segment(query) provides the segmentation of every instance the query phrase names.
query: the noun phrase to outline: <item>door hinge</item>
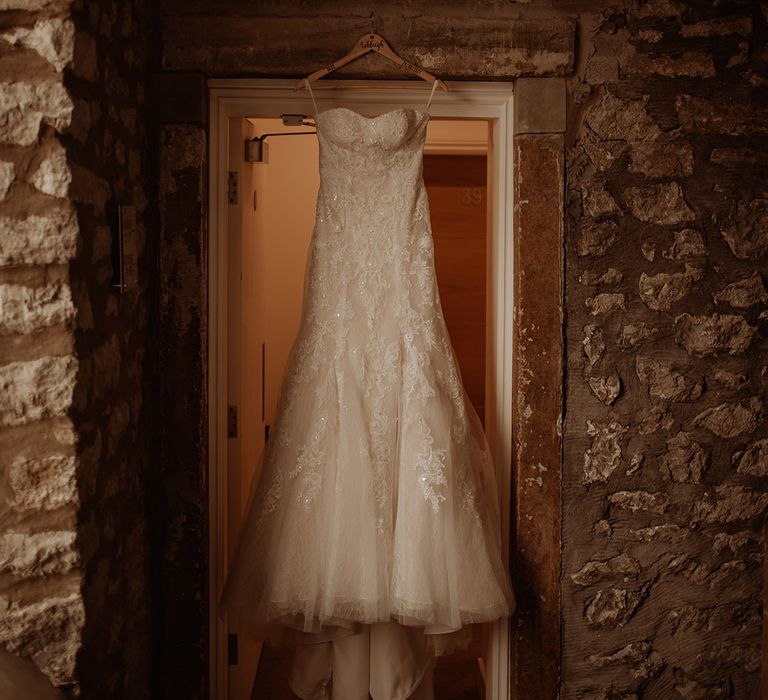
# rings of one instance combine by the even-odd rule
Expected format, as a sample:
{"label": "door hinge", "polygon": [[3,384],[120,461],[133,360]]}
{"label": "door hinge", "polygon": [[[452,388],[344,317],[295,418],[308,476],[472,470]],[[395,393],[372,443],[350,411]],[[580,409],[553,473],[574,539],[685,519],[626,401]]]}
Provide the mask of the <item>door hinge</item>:
{"label": "door hinge", "polygon": [[228,665],[238,665],[238,635],[235,633],[228,633]]}
{"label": "door hinge", "polygon": [[228,201],[230,205],[236,205],[238,202],[238,175],[237,171],[228,171]]}
{"label": "door hinge", "polygon": [[235,405],[229,405],[227,412],[227,430],[229,438],[238,438],[238,407]]}

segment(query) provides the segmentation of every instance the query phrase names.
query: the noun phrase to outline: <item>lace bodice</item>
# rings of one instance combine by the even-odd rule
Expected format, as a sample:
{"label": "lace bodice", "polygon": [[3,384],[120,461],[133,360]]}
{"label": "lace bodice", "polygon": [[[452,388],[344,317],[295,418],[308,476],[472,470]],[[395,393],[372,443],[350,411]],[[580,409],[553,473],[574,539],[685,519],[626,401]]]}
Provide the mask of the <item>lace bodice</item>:
{"label": "lace bodice", "polygon": [[366,117],[346,107],[336,107],[319,112],[316,116],[317,133],[320,146],[320,171],[346,170],[350,176],[385,172],[391,170],[399,174],[408,169],[419,169],[429,117],[428,111],[409,108],[398,108],[373,117]]}

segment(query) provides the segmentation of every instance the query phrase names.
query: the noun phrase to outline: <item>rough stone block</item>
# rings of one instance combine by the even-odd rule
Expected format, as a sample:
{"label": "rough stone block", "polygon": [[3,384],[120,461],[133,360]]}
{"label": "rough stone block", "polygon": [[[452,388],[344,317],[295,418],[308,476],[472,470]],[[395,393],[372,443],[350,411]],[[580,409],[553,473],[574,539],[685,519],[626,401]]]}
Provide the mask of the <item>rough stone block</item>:
{"label": "rough stone block", "polygon": [[643,141],[632,144],[630,148],[630,162],[628,168],[629,172],[641,174],[651,178],[672,177],[679,177],[691,175],[693,171],[693,154],[691,146],[665,134],[654,141]]}
{"label": "rough stone block", "polygon": [[673,523],[662,523],[664,524],[652,525],[635,529],[629,529],[628,533],[631,538],[638,541],[649,542],[678,543],[690,537],[691,531]]}
{"label": "rough stone block", "polygon": [[24,82],[8,82],[0,83],[0,142],[25,146],[35,143],[38,137],[39,129],[42,122],[52,125],[60,133],[70,125],[73,106],[72,102],[66,89],[59,81],[49,80],[36,83]]}
{"label": "rough stone block", "polygon": [[646,260],[650,262],[654,261],[656,253],[656,248],[655,243],[648,241],[643,241],[640,246],[641,253]]}
{"label": "rough stone block", "polygon": [[768,439],[762,439],[753,443],[744,451],[737,452],[733,457],[733,464],[738,463],[736,471],[743,474],[747,474],[755,476],[768,476]]}
{"label": "rough stone block", "polygon": [[588,324],[584,329],[584,338],[582,342],[584,352],[587,357],[590,366],[594,366],[600,359],[605,351],[606,347],[603,338],[603,332],[601,328],[595,324]]}
{"label": "rough stone block", "polygon": [[663,225],[676,224],[694,220],[695,215],[686,202],[679,184],[675,182],[671,182],[645,186],[631,187],[624,191],[624,200],[634,216],[641,221],[651,223]]}
{"label": "rough stone block", "polygon": [[681,27],[680,32],[683,37],[699,37],[722,36],[730,34],[738,34],[742,36],[749,36],[752,32],[752,22],[751,18],[744,16],[731,16],[729,17],[720,17],[708,20],[701,21],[691,24],[686,24]]}
{"label": "rough stone block", "polygon": [[650,276],[643,272],[640,276],[638,283],[639,295],[643,302],[650,308],[657,311],[669,310],[673,304],[687,295],[695,281],[700,280],[703,276],[703,269],[686,264],[684,272],[674,273],[660,273]]}
{"label": "rough stone block", "polygon": [[600,580],[620,575],[624,576],[631,575],[635,576],[641,572],[641,566],[638,560],[624,552],[605,560],[589,560],[577,572],[570,574],[571,580],[576,584],[582,586],[589,586]]}
{"label": "rough stone block", "polygon": [[638,471],[641,467],[646,457],[641,453],[634,453],[630,459],[629,465],[627,469],[625,470],[625,474],[629,475],[633,474]]}
{"label": "rough stone block", "polygon": [[618,346],[623,350],[627,350],[635,348],[648,339],[652,338],[658,334],[658,328],[649,328],[643,321],[624,325],[621,330],[618,342]]}
{"label": "rough stone block", "polygon": [[54,140],[47,153],[31,177],[32,184],[40,191],[51,196],[63,198],[67,196],[72,177],[65,150],[58,140]]}
{"label": "rough stone block", "polygon": [[631,491],[629,490],[623,490],[610,494],[608,497],[609,502],[623,509],[629,510],[633,512],[640,511],[649,511],[657,514],[661,514],[668,508],[670,501],[670,496],[662,492],[652,492],[640,490]]}
{"label": "rough stone block", "polygon": [[622,453],[621,441],[628,428],[615,421],[600,425],[596,425],[588,419],[587,423],[587,433],[592,439],[591,447],[584,454],[583,477],[583,483],[588,484],[596,482],[607,482],[611,475],[620,466]]}
{"label": "rough stone block", "polygon": [[703,390],[702,384],[691,381],[673,369],[672,364],[637,354],[636,359],[636,373],[642,384],[648,386],[649,397],[669,402],[693,401],[699,398]]}
{"label": "rough stone block", "polygon": [[680,431],[677,435],[667,440],[667,451],[659,460],[659,471],[664,479],[676,482],[683,482],[700,483],[703,473],[706,468],[709,456],[706,450],[686,432]]}
{"label": "rough stone block", "polygon": [[713,295],[715,302],[725,302],[729,304],[734,308],[745,309],[757,304],[764,304],[768,302],[768,293],[761,275],[756,271],[750,276],[732,283]]}
{"label": "rough stone block", "polygon": [[17,459],[8,466],[8,483],[10,488],[9,505],[15,509],[22,512],[41,510],[54,510],[63,506],[77,504],[78,497],[75,468],[76,464],[74,456],[58,455],[51,455],[46,457]]}
{"label": "rough stone block", "polygon": [[743,668],[746,672],[753,673],[759,671],[761,663],[761,648],[759,644],[743,644],[734,638],[733,640],[721,641],[712,647],[704,650],[695,656],[698,664],[702,668],[730,667],[737,665]]}
{"label": "rough stone block", "polygon": [[587,183],[582,188],[582,203],[585,214],[594,218],[617,213],[621,211],[614,199],[607,190],[602,182]]}
{"label": "rough stone block", "polygon": [[708,382],[719,385],[730,390],[739,390],[745,388],[748,383],[747,377],[742,374],[736,373],[720,368],[713,368],[707,375]]}
{"label": "rough stone block", "polygon": [[648,641],[630,642],[612,654],[591,654],[586,658],[590,664],[597,668],[613,665],[617,665],[622,669],[628,668],[632,678],[645,680],[657,675],[666,665],[665,659],[659,652],[655,651]]}
{"label": "rough stone block", "polygon": [[611,293],[605,292],[586,299],[585,304],[592,315],[600,315],[609,313],[618,309],[624,309],[625,297],[624,293]]}
{"label": "rough stone block", "polygon": [[79,231],[79,226],[74,208],[67,203],[50,207],[44,214],[34,214],[22,219],[0,216],[0,266],[66,263],[75,255]]}
{"label": "rough stone block", "polygon": [[76,33],[73,62],[73,72],[81,78],[89,82],[94,82],[98,79],[99,73],[99,53],[97,40],[90,32],[79,28]]}
{"label": "rough stone block", "polygon": [[112,194],[112,188],[109,182],[89,169],[78,165],[72,165],[72,183],[70,189],[71,197],[75,201],[87,204],[93,207],[94,213],[98,216],[102,216],[105,210],[106,203]]}
{"label": "rough stone block", "polygon": [[734,136],[768,133],[768,109],[760,108],[748,103],[733,103],[724,101],[720,104],[689,95],[684,94],[677,97],[675,104],[679,120],[685,131],[694,133],[713,134],[728,134]]}
{"label": "rough stone block", "polygon": [[78,362],[72,355],[61,357],[47,357],[27,362],[16,362],[0,367],[0,395],[4,395],[4,400],[0,406],[0,425],[9,426],[20,425],[45,418],[65,414],[71,405]]}
{"label": "rough stone block", "polygon": [[667,18],[671,17],[678,18],[684,10],[684,6],[679,3],[672,0],[646,0],[643,2],[635,3],[629,7],[628,14],[631,19],[644,19]]}
{"label": "rough stone block", "polygon": [[603,403],[610,406],[617,398],[621,390],[621,381],[618,374],[616,372],[606,377],[589,377],[587,381],[594,395]]}
{"label": "rough stone block", "polygon": [[723,524],[747,520],[763,513],[768,505],[768,493],[757,492],[745,486],[721,484],[714,487],[713,491],[709,491],[699,500],[694,503],[691,516],[691,521],[693,525]]}
{"label": "rough stone block", "polygon": [[26,12],[33,12],[44,9],[54,12],[68,10],[74,0],[0,0],[0,10],[23,10]]}
{"label": "rough stone block", "polygon": [[740,259],[752,259],[761,258],[768,254],[768,199],[761,198],[748,201],[739,201],[729,217],[725,220],[721,229],[721,233],[734,255]]}
{"label": "rough stone block", "polygon": [[34,50],[53,65],[58,72],[69,65],[73,57],[74,45],[74,24],[70,19],[55,17],[38,19],[31,28],[17,26],[0,35],[0,37],[12,44],[19,44]]}
{"label": "rough stone block", "polygon": [[755,544],[763,545],[763,539],[759,533],[749,530],[743,530],[735,533],[717,533],[713,539],[712,547],[715,552],[719,553],[725,549],[730,549],[734,554],[738,554],[743,549],[751,546]]}
{"label": "rough stone block", "polygon": [[585,114],[585,123],[604,141],[615,141],[637,143],[656,140],[662,133],[658,125],[648,113],[646,109],[647,99],[639,100],[623,100],[616,97],[611,92],[605,91],[598,100],[588,108]]}
{"label": "rough stone block", "polygon": [[30,287],[18,285],[0,284],[0,334],[29,334],[43,327],[71,321],[75,313],[69,285],[61,282],[56,282],[40,287]]}
{"label": "rough stone block", "polygon": [[675,341],[693,355],[702,356],[714,355],[723,352],[733,355],[745,352],[750,346],[757,334],[757,328],[749,324],[742,316],[734,315],[715,314],[710,316],[695,316],[685,313],[676,317],[674,322],[675,332]]}
{"label": "rough stone block", "polygon": [[616,241],[618,237],[618,228],[617,224],[611,221],[597,223],[588,223],[580,228],[579,235],[578,252],[579,256],[589,256],[600,257],[604,255]]}
{"label": "rough stone block", "polygon": [[695,417],[693,421],[694,425],[705,427],[717,436],[724,438],[730,438],[746,433],[751,433],[756,430],[759,422],[762,418],[762,403],[759,397],[752,397],[749,401],[738,403],[723,403],[717,406],[704,410]]}
{"label": "rough stone block", "polygon": [[16,578],[27,578],[66,573],[79,564],[78,551],[75,546],[76,533],[72,531],[45,531],[30,533],[11,532],[0,535],[0,570],[9,573]]}
{"label": "rough stone block", "polygon": [[[522,76],[562,76],[572,73],[575,51],[576,25],[572,17],[522,18],[474,16],[470,27],[464,17],[424,11],[417,22],[404,22],[402,12],[379,13],[376,28],[400,55],[444,79],[481,78],[486,76],[514,78]],[[248,72],[292,77],[306,74],[308,66],[328,65],[346,53],[360,34],[361,20],[355,16],[325,15],[315,10],[310,17],[295,17],[290,22],[279,16],[257,16],[251,13],[194,15],[187,12],[165,17],[163,62],[166,70],[199,70],[201,66],[216,65],[219,72]],[[334,72],[332,77],[401,77],[406,71],[374,54],[362,57]],[[447,50],[445,36],[462,34],[461,46]],[[295,46],[291,52],[282,51],[283,46]],[[296,46],[295,36],[302,36],[301,44]],[[333,24],[333,32],[328,31],[329,22]]]}
{"label": "rough stone block", "polygon": [[743,147],[728,148],[727,146],[720,148],[713,148],[710,155],[711,162],[728,167],[735,168],[752,165],[768,165],[768,153],[751,148]]}
{"label": "rough stone block", "polygon": [[716,73],[712,56],[706,53],[697,51],[685,51],[679,58],[666,55],[654,56],[643,53],[633,55],[627,60],[621,62],[622,74],[629,76],[641,76],[656,75],[673,78],[680,77],[692,77],[703,78],[714,77]]}
{"label": "rough stone block", "polygon": [[598,287],[611,286],[620,283],[623,279],[623,273],[615,268],[609,267],[606,271],[602,273],[592,270],[586,270],[583,274],[579,276],[579,282],[585,286],[594,286]]}
{"label": "rough stone block", "polygon": [[6,196],[15,177],[15,167],[13,162],[0,161],[0,201],[2,201]]}
{"label": "rough stone block", "polygon": [[693,229],[685,229],[674,232],[674,241],[668,250],[662,252],[662,258],[677,260],[692,257],[699,257],[707,255],[707,251],[702,237],[700,233]]}
{"label": "rough stone block", "polygon": [[585,616],[589,624],[608,627],[621,627],[629,621],[648,594],[650,584],[645,584],[637,589],[617,588],[601,589],[588,603],[585,610]]}
{"label": "rough stone block", "polygon": [[514,95],[514,117],[515,125],[514,130],[516,134],[535,134],[560,133],[565,131],[566,123],[566,87],[564,79],[555,77],[549,78],[520,78],[515,82]]}

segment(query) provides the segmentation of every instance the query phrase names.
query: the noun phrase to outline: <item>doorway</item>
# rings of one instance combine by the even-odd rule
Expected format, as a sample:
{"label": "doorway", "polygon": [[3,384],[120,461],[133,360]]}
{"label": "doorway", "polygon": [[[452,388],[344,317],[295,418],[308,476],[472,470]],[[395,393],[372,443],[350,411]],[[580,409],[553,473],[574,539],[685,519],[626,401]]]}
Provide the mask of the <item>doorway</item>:
{"label": "doorway", "polygon": [[[311,113],[308,94],[293,91],[293,80],[211,80],[211,95],[210,364],[211,606],[211,698],[248,699],[262,651],[240,640],[233,652],[233,638],[215,614],[215,603],[226,575],[231,543],[236,538],[253,475],[247,466],[265,445],[288,349],[298,327],[304,269],[318,183],[316,138],[310,135],[272,139],[261,164],[244,162],[244,141],[262,133],[314,131],[306,127],[286,127],[278,117],[283,113]],[[511,482],[511,385],[512,264],[511,225],[511,83],[456,83],[446,95],[435,93],[424,159],[424,175],[433,214],[436,268],[445,317],[467,389],[485,426],[497,466],[505,557],[508,561]],[[373,114],[421,100],[423,90],[413,90],[414,81],[322,81],[334,90],[333,101]],[[509,623],[505,620],[490,626],[487,648],[470,650],[468,660],[478,671],[484,694],[461,697],[509,698]],[[280,205],[280,194],[290,193],[290,217]],[[480,333],[486,343],[469,342]]]}

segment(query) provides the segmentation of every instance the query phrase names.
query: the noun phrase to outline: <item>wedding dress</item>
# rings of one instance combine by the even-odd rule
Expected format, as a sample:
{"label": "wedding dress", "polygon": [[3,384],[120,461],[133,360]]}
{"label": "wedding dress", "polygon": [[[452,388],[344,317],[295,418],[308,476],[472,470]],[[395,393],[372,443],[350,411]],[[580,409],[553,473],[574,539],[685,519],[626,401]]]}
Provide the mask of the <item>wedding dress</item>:
{"label": "wedding dress", "polygon": [[517,602],[502,558],[497,485],[485,431],[463,385],[439,301],[428,200],[421,170],[433,88],[425,109],[400,107],[371,118],[343,106],[320,110],[307,80],[314,106],[320,171],[315,220],[305,272],[302,316],[279,394],[274,428],[260,460],[234,562],[221,599],[222,609],[256,637],[320,639],[361,629],[359,625],[390,620],[422,629],[435,656],[467,644],[468,625],[495,620],[513,613]]}

